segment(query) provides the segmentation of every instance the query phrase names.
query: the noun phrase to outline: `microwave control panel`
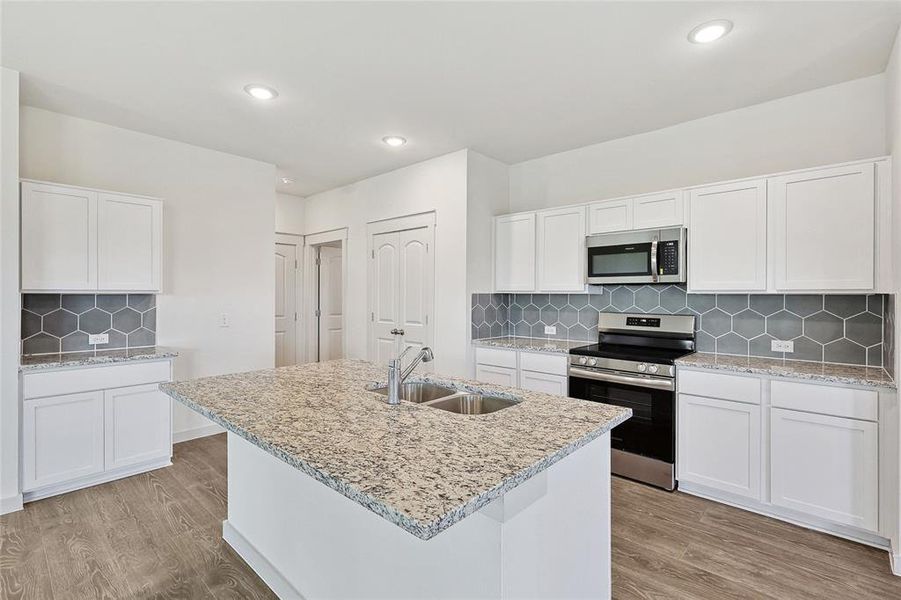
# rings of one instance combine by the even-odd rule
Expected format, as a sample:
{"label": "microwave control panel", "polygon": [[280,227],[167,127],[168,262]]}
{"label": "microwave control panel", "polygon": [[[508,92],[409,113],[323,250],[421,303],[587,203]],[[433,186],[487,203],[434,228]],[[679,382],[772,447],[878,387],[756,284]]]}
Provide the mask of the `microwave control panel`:
{"label": "microwave control panel", "polygon": [[679,275],[679,252],[678,248],[679,244],[677,240],[661,241],[658,246],[658,275]]}

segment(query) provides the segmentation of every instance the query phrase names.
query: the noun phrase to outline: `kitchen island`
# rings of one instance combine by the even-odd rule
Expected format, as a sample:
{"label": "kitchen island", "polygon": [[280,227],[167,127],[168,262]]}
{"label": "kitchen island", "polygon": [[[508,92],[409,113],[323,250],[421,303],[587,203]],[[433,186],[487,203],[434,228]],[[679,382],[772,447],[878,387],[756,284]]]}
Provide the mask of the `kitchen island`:
{"label": "kitchen island", "polygon": [[386,379],[386,369],[365,361],[341,360],[214,377],[160,386],[166,394],[228,429],[228,519],[223,525],[223,536],[281,598],[610,598],[610,482],[609,431],[632,414],[628,409],[436,375],[412,375],[408,381],[432,382],[471,392],[519,401],[497,412],[481,415],[457,414],[426,405],[403,401],[397,407],[387,404],[385,396],[368,390]]}

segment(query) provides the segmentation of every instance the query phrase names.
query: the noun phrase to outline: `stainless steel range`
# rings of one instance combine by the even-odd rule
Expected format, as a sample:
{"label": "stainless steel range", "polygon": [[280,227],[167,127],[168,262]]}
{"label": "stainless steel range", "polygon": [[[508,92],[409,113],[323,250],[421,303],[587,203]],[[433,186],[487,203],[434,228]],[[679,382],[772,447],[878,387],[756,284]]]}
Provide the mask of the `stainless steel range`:
{"label": "stainless steel range", "polygon": [[599,313],[598,343],[570,349],[569,382],[569,395],[577,398],[631,408],[634,416],[611,431],[612,469],[615,474],[670,490],[676,489],[675,468],[675,360],[695,350],[695,316],[615,313]]}

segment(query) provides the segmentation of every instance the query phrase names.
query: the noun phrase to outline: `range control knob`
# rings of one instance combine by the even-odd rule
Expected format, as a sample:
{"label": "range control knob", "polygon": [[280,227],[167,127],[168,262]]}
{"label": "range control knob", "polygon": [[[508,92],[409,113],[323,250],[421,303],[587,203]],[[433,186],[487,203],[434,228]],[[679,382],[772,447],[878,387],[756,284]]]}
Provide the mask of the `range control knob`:
{"label": "range control knob", "polygon": [[658,372],[658,366],[653,364],[648,366],[648,372],[652,374],[654,374]]}
{"label": "range control knob", "polygon": [[646,371],[647,369],[647,365],[643,363],[639,363],[637,366],[637,370],[642,373]]}
{"label": "range control knob", "polygon": [[585,365],[588,363],[588,359],[585,357],[583,356],[579,358],[578,361],[580,365]]}
{"label": "range control knob", "polygon": [[597,360],[594,358],[590,358],[588,361],[588,365],[592,367],[596,366],[597,364]]}

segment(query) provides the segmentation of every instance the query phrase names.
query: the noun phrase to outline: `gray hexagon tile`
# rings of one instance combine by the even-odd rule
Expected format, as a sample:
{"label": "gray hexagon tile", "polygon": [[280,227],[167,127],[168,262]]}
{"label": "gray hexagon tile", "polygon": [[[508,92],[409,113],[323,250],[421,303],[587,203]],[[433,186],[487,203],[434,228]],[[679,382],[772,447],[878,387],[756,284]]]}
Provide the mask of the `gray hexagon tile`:
{"label": "gray hexagon tile", "polygon": [[35,354],[58,353],[60,350],[60,340],[54,336],[44,333],[38,333],[22,342],[22,350],[23,354]]}
{"label": "gray hexagon tile", "polygon": [[96,299],[96,306],[101,309],[111,313],[118,311],[126,307],[127,303],[127,296],[123,294],[105,294],[103,295],[98,295]]}
{"label": "gray hexagon tile", "polygon": [[76,331],[60,339],[62,352],[75,352],[91,350],[87,333]]}
{"label": "gray hexagon tile", "polygon": [[845,321],[845,336],[855,342],[864,346],[872,346],[882,342],[883,330],[883,320],[875,314],[867,312],[851,317]]}
{"label": "gray hexagon tile", "polygon": [[660,293],[654,288],[650,286],[646,286],[635,292],[635,305],[644,312],[651,312],[660,305]]}
{"label": "gray hexagon tile", "polygon": [[587,294],[573,294],[569,296],[568,301],[569,305],[576,309],[580,309],[584,307],[589,305],[590,296]]}
{"label": "gray hexagon tile", "polygon": [[790,340],[802,334],[803,330],[803,323],[801,318],[794,314],[784,310],[780,310],[766,318],[766,332],[775,338],[781,340]]}
{"label": "gray hexagon tile", "polygon": [[771,343],[775,338],[767,334],[763,334],[749,341],[749,355],[756,356],[774,358],[784,358],[784,353],[771,351]]}
{"label": "gray hexagon tile", "polygon": [[804,320],[804,335],[818,342],[825,344],[842,338],[844,333],[844,321],[840,318],[828,312],[822,311],[812,315]]}
{"label": "gray hexagon tile", "polygon": [[765,318],[756,312],[749,309],[746,309],[734,315],[732,326],[734,331],[743,337],[750,340],[764,333],[765,329]]}
{"label": "gray hexagon tile", "polygon": [[882,344],[878,344],[867,349],[867,366],[883,366],[883,348]]}
{"label": "gray hexagon tile", "polygon": [[849,364],[866,364],[866,349],[848,339],[841,339],[824,345],[824,361],[831,362]]}
{"label": "gray hexagon tile", "polygon": [[44,315],[42,327],[44,332],[59,338],[63,337],[77,330],[78,318],[75,314],[62,309],[59,309]]}
{"label": "gray hexagon tile", "polygon": [[751,309],[765,316],[773,314],[784,308],[786,298],[782,295],[751,295],[749,298],[749,305]]}
{"label": "gray hexagon tile", "polygon": [[79,314],[83,313],[90,309],[95,307],[95,296],[88,294],[66,294],[62,296],[61,301],[62,308],[74,313]]}
{"label": "gray hexagon tile", "polygon": [[684,289],[678,286],[669,286],[660,292],[660,305],[665,311],[675,314],[687,307],[687,295]]}
{"label": "gray hexagon tile", "polygon": [[568,328],[576,324],[578,321],[579,314],[576,309],[570,306],[566,306],[560,310],[558,319],[559,323]]}
{"label": "gray hexagon tile", "polygon": [[23,310],[21,313],[21,338],[24,339],[41,332],[42,323],[42,319],[40,315]]}
{"label": "gray hexagon tile", "polygon": [[722,294],[717,296],[717,307],[729,314],[736,314],[748,308],[748,295],[743,294],[728,295]]}
{"label": "gray hexagon tile", "polygon": [[634,292],[626,287],[619,287],[612,292],[611,297],[611,305],[619,311],[628,311],[634,304]]}
{"label": "gray hexagon tile", "polygon": [[559,315],[559,311],[555,308],[549,305],[540,309],[540,321],[545,325],[551,325],[555,324],[558,320]]}
{"label": "gray hexagon tile", "polygon": [[867,297],[867,310],[882,318],[884,314],[884,297],[880,294],[872,294]]}
{"label": "gray hexagon tile", "polygon": [[[112,328],[126,334],[130,333],[141,326],[141,314],[129,308],[125,308],[112,315]],[[486,311],[486,319],[490,324],[494,319],[487,319],[487,311],[492,309],[489,307]]]}
{"label": "gray hexagon tile", "polygon": [[687,306],[700,314],[712,309],[716,306],[716,295],[710,294],[687,294]]}
{"label": "gray hexagon tile", "polygon": [[39,315],[43,315],[60,308],[60,294],[25,294],[23,297],[22,308]]}
{"label": "gray hexagon tile", "polygon": [[858,314],[867,310],[867,300],[866,296],[860,295],[826,295],[824,301],[824,309],[829,312],[837,316],[845,318]]}
{"label": "gray hexagon tile", "polygon": [[749,349],[749,341],[734,332],[731,332],[716,339],[716,353],[726,354],[747,356]]}
{"label": "gray hexagon tile", "polygon": [[732,320],[731,316],[717,308],[703,314],[700,321],[700,329],[714,337],[718,337],[727,333],[732,330]]}
{"label": "gray hexagon tile", "polygon": [[811,315],[823,309],[824,299],[822,295],[785,295],[785,309],[790,311],[799,316],[804,317]]}
{"label": "gray hexagon tile", "polygon": [[817,342],[809,338],[801,336],[793,340],[794,350],[792,354],[786,353],[786,357],[797,360],[814,361],[823,361],[823,346]]}
{"label": "gray hexagon tile", "polygon": [[531,294],[531,303],[536,306],[540,309],[549,304],[549,294]]}

